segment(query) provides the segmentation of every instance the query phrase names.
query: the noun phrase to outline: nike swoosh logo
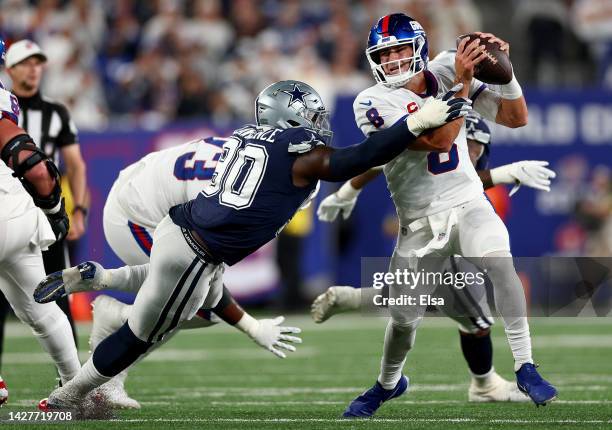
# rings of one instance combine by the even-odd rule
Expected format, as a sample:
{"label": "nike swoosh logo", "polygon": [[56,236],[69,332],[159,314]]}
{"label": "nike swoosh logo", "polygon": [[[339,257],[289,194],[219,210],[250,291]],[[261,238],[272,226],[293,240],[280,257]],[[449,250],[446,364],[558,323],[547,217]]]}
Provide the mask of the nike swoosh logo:
{"label": "nike swoosh logo", "polygon": [[366,106],[370,106],[372,105],[372,101],[370,100],[369,99],[368,103],[362,102],[359,103],[363,105]]}

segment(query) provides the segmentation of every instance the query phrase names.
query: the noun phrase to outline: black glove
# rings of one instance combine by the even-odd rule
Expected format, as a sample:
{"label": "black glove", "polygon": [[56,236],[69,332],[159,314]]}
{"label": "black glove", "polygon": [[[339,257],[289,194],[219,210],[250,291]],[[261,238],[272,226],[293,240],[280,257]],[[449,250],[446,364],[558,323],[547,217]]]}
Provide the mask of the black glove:
{"label": "black glove", "polygon": [[66,236],[69,230],[69,221],[68,216],[65,209],[65,203],[64,198],[62,198],[59,210],[54,213],[45,213],[54,233],[56,237],[56,242],[63,240]]}

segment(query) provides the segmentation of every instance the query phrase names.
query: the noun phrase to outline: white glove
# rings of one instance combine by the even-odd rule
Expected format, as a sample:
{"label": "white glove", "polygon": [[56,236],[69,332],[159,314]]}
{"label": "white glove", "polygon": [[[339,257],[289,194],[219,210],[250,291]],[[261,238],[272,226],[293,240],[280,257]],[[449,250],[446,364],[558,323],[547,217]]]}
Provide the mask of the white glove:
{"label": "white glove", "polygon": [[273,319],[268,319],[256,320],[245,312],[243,316],[236,326],[236,327],[246,333],[255,343],[274,354],[280,358],[286,358],[286,355],[281,349],[292,352],[296,350],[294,346],[284,342],[302,343],[302,339],[285,333],[301,333],[300,329],[296,327],[284,327],[279,325],[284,321],[284,317],[280,316]]}
{"label": "white glove", "polygon": [[513,163],[495,168],[490,171],[492,181],[494,185],[501,184],[515,184],[509,195],[511,196],[516,193],[522,184],[532,188],[544,191],[550,191],[550,187],[551,179],[556,178],[556,173],[552,170],[545,167],[550,164],[546,161],[541,161],[527,160]]}
{"label": "white glove", "polygon": [[317,210],[318,219],[324,222],[331,222],[335,221],[339,213],[342,213],[343,219],[348,219],[352,212],[357,201],[357,199],[361,191],[360,189],[355,189],[348,180],[337,192],[330,195],[321,201]]}
{"label": "white glove", "polygon": [[458,118],[466,116],[471,110],[471,100],[464,98],[452,98],[456,93],[462,89],[463,84],[457,84],[440,99],[436,98],[428,98],[422,107],[416,112],[408,116],[406,120],[407,125],[411,133],[415,136],[419,136],[423,131],[441,126]]}

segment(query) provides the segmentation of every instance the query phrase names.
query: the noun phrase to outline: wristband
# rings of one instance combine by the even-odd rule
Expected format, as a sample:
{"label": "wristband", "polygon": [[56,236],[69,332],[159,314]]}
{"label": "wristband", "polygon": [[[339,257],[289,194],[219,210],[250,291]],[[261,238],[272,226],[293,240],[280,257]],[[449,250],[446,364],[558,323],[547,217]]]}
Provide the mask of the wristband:
{"label": "wristband", "polygon": [[511,81],[507,84],[499,86],[499,94],[501,95],[502,99],[513,100],[520,98],[523,94],[522,89],[518,81],[513,73]]}
{"label": "wristband", "polygon": [[82,212],[82,213],[85,218],[88,214],[88,208],[85,207],[80,205],[76,205],[73,209],[72,214],[76,213],[78,211]]}
{"label": "wristband", "polygon": [[350,180],[343,184],[337,192],[337,196],[339,200],[345,201],[349,201],[355,199],[360,193],[362,189],[357,189],[353,187]]}
{"label": "wristband", "polygon": [[493,185],[502,184],[512,184],[516,182],[516,178],[513,177],[510,173],[511,167],[512,169],[512,164],[508,164],[491,169],[490,172],[491,180]]}
{"label": "wristband", "polygon": [[242,317],[234,326],[248,335],[252,336],[253,331],[258,327],[258,321],[254,318],[245,311]]}

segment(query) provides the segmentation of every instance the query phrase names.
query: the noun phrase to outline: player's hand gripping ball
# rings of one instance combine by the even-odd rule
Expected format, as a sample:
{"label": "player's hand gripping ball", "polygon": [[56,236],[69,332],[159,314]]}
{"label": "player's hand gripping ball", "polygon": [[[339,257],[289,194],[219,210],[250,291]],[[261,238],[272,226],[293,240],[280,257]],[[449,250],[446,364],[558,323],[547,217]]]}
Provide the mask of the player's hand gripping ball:
{"label": "player's hand gripping ball", "polygon": [[475,66],[474,77],[479,80],[486,83],[501,85],[508,84],[512,79],[513,71],[509,56],[509,44],[489,33],[476,32],[460,36],[457,40],[457,47],[463,38],[469,38],[467,44],[471,43],[474,39],[480,39],[480,44],[485,47],[486,58]]}

